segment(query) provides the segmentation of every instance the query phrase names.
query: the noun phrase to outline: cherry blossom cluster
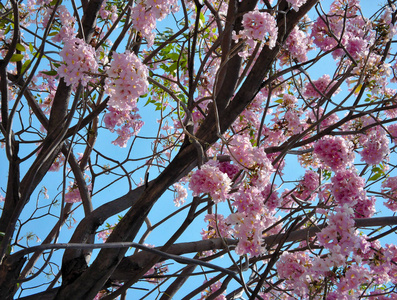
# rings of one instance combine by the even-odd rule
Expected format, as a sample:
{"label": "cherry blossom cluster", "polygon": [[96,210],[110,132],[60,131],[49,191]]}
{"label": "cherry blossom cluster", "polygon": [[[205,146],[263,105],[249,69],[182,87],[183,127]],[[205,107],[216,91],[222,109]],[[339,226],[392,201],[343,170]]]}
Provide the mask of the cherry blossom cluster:
{"label": "cherry blossom cluster", "polygon": [[[82,201],[79,189],[76,183],[72,181],[71,180],[69,187],[68,185],[67,191],[65,194],[65,202],[68,203],[73,203],[80,202]],[[90,192],[92,190],[92,186],[90,183],[87,187]]]}
{"label": "cherry blossom cluster", "polygon": [[263,147],[253,147],[249,137],[245,136],[237,135],[230,144],[229,149],[231,156],[232,160],[238,165],[247,169],[250,173],[251,179],[253,184],[257,186],[265,186],[269,180],[270,176],[274,170],[274,168],[271,163],[265,152]]}
{"label": "cherry blossom cluster", "polygon": [[288,64],[290,59],[297,62],[304,62],[308,60],[307,55],[308,51],[312,49],[312,45],[313,41],[310,35],[306,33],[297,26],[296,25],[288,37],[285,43],[285,49],[283,49],[279,58],[281,65]]}
{"label": "cherry blossom cluster", "polygon": [[342,137],[334,136],[326,136],[321,139],[315,143],[314,147],[314,151],[315,156],[319,158],[323,163],[325,167],[329,167],[331,170],[336,171],[344,169],[348,166],[352,164],[354,159],[354,154],[346,141]]}
{"label": "cherry blossom cluster", "polygon": [[361,160],[371,165],[375,165],[381,163],[387,156],[390,152],[388,139],[386,135],[386,131],[378,125],[374,130],[370,130],[368,134],[365,137],[364,141],[361,142],[363,149],[360,153],[361,157]]}
{"label": "cherry blossom cluster", "polygon": [[222,214],[207,214],[204,219],[204,221],[208,222],[207,230],[202,230],[201,234],[203,239],[208,239],[220,237],[225,238],[230,238],[231,236],[230,231],[231,233],[230,223],[229,225],[227,221]]}
{"label": "cherry blossom cluster", "polygon": [[244,213],[236,213],[230,215],[227,219],[234,227],[233,236],[238,239],[238,243],[235,249],[236,255],[242,255],[249,254],[252,256],[258,256],[266,253],[266,249],[262,246],[263,244],[263,238],[262,231],[266,228],[264,223],[258,215],[256,215],[253,217],[248,215]]}
{"label": "cherry blossom cluster", "polygon": [[156,27],[156,21],[164,19],[169,14],[177,12],[179,9],[178,2],[175,0],[150,0],[148,1],[141,1],[137,2],[135,6],[131,10],[131,14],[133,21],[134,19],[133,27],[142,34],[142,36],[147,40],[148,48],[152,46],[154,41],[155,35],[153,31]]}
{"label": "cherry blossom cluster", "polygon": [[[60,32],[53,37],[52,36],[52,41],[57,42],[67,42],[64,40],[71,39],[75,36],[76,32],[74,25],[76,21],[72,14],[69,11],[64,5],[59,5],[56,12],[59,19],[62,25],[59,31]],[[49,16],[52,14],[48,11],[47,10]]]}
{"label": "cherry blossom cluster", "polygon": [[384,194],[384,198],[387,198],[387,201],[383,204],[391,210],[395,212],[397,212],[397,177],[388,177],[382,184],[382,193]]}
{"label": "cherry blossom cluster", "polygon": [[108,19],[113,23],[117,20],[118,16],[117,12],[117,8],[115,5],[106,3],[109,2],[106,0],[102,3],[99,13],[100,17],[105,20]]}
{"label": "cherry blossom cluster", "polygon": [[292,8],[296,11],[298,11],[301,6],[306,3],[307,0],[287,0],[287,2],[291,4]]}
{"label": "cherry blossom cluster", "polygon": [[265,41],[269,48],[272,49],[276,45],[278,30],[277,24],[275,18],[267,12],[260,12],[257,10],[250,12],[246,13],[243,17],[243,24],[244,30],[233,38],[246,38],[251,47],[255,46],[254,45],[254,41]]}
{"label": "cherry blossom cluster", "polygon": [[112,141],[113,144],[122,147],[126,147],[128,140],[133,136],[138,134],[144,123],[141,119],[140,115],[135,112],[139,109],[136,108],[130,111],[126,110],[118,110],[108,106],[108,112],[104,116],[104,122],[106,127],[112,132],[116,131],[118,135],[115,141]]}
{"label": "cherry blossom cluster", "polygon": [[[217,291],[222,287],[222,282],[220,281],[218,281],[213,284],[210,285],[210,287],[202,292],[201,293],[201,297],[198,299],[200,300],[204,300]],[[223,293],[218,296],[214,298],[210,298],[212,299],[217,300],[226,300],[226,296]]]}
{"label": "cherry blossom cluster", "polygon": [[139,97],[147,93],[148,89],[148,80],[147,82],[148,71],[146,67],[136,55],[129,51],[124,52],[126,53],[113,53],[111,62],[107,72],[108,77],[106,80],[105,90],[110,97],[108,105],[119,111],[132,110],[136,108],[136,102]]}
{"label": "cherry blossom cluster", "polygon": [[200,168],[193,173],[190,178],[189,187],[193,192],[193,196],[198,196],[203,193],[209,193],[212,199],[216,203],[225,201],[228,196],[231,186],[231,180],[227,174],[220,171],[215,161],[209,161]]}
{"label": "cherry blossom cluster", "polygon": [[331,179],[332,185],[332,193],[335,199],[339,205],[343,205],[347,204],[351,207],[366,198],[366,194],[364,189],[365,183],[364,179],[358,175],[354,169],[349,169],[347,170],[339,170]]}
{"label": "cherry blossom cluster", "polygon": [[176,196],[174,199],[174,203],[176,207],[178,207],[184,204],[186,199],[188,195],[187,191],[180,183],[176,183],[172,185],[175,189],[175,192]]}
{"label": "cherry blossom cluster", "polygon": [[64,39],[64,46],[60,53],[63,60],[60,67],[58,68],[58,72],[59,76],[64,78],[66,84],[75,87],[80,83],[85,87],[91,79],[92,73],[96,73],[98,70],[98,64],[96,58],[95,49],[90,45],[84,42],[84,40],[77,38]]}
{"label": "cherry blossom cluster", "polygon": [[[312,27],[312,35],[314,39],[314,42],[321,50],[326,51],[336,49],[333,53],[334,58],[341,57],[347,51],[354,59],[358,59],[364,55],[367,48],[371,43],[373,38],[372,34],[368,34],[367,28],[369,27],[366,20],[357,12],[360,7],[358,2],[354,3],[348,3],[348,5],[342,5],[335,0],[331,6],[331,10],[334,14],[330,17],[320,16]],[[349,15],[345,22],[341,22],[345,15]],[[337,48],[339,41],[345,48]],[[325,18],[329,22],[329,26],[324,22]]]}
{"label": "cherry blossom cluster", "polygon": [[[307,97],[309,97],[316,98],[321,97],[330,91],[335,84],[335,82],[332,82],[330,76],[326,74],[321,77],[317,80],[315,80],[311,82],[307,82],[304,87],[304,90],[303,95]],[[335,91],[334,94],[338,92],[339,91]]]}
{"label": "cherry blossom cluster", "polygon": [[362,244],[366,245],[365,237],[358,235],[358,231],[354,227],[355,224],[353,219],[354,215],[353,209],[346,205],[336,207],[335,213],[328,215],[328,226],[321,230],[321,232],[317,234],[318,242],[321,246],[323,246],[331,252],[341,254],[345,256],[349,255],[357,249],[363,248]]}

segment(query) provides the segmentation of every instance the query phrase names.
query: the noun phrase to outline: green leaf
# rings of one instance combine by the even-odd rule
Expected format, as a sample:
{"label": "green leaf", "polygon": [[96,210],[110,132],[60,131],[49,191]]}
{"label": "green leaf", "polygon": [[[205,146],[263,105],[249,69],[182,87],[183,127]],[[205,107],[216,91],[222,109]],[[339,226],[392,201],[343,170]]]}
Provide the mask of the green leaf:
{"label": "green leaf", "polygon": [[34,48],[32,43],[29,43],[29,51],[33,53]]}
{"label": "green leaf", "polygon": [[11,62],[17,62],[22,60],[24,56],[23,54],[13,54],[11,58]]}
{"label": "green leaf", "polygon": [[22,52],[26,51],[26,49],[22,44],[18,43],[17,42],[16,48],[17,50]]}
{"label": "green leaf", "polygon": [[199,26],[200,28],[204,26],[205,22],[205,17],[203,13],[201,12],[200,11],[199,22]]}
{"label": "green leaf", "polygon": [[53,70],[49,71],[44,71],[40,72],[46,75],[53,76],[57,75],[57,71]]}
{"label": "green leaf", "polygon": [[32,61],[29,59],[30,60],[26,60],[23,64],[21,70],[21,71],[23,74],[30,63]]}
{"label": "green leaf", "polygon": [[368,179],[368,181],[374,181],[380,178],[382,175],[381,173],[377,173],[375,174]]}

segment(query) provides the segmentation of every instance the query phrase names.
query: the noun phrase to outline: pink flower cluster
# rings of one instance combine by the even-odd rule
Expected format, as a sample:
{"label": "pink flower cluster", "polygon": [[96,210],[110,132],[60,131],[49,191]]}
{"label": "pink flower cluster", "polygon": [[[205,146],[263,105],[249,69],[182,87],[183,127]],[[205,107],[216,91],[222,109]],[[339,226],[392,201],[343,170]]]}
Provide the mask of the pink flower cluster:
{"label": "pink flower cluster", "polygon": [[282,51],[280,58],[280,65],[288,64],[290,59],[299,62],[303,62],[307,61],[307,54],[310,49],[312,49],[312,44],[313,42],[310,36],[307,35],[304,31],[300,30],[298,26],[295,26],[285,42],[285,46],[287,51]]}
{"label": "pink flower cluster", "polygon": [[153,31],[156,27],[156,20],[161,20],[171,13],[177,12],[179,8],[176,0],[150,0],[146,1],[139,1],[131,10],[131,16],[134,21],[133,27],[142,34],[143,37],[146,38],[149,47],[153,46],[155,35]]}
{"label": "pink flower cluster", "polygon": [[[56,12],[56,15],[59,19],[62,25],[60,29],[58,34],[52,37],[52,41],[56,42],[60,42],[65,41],[74,37],[76,33],[74,27],[76,20],[64,5],[59,5]],[[51,14],[49,10],[48,9],[47,14],[48,12],[48,18]]]}
{"label": "pink flower cluster", "polygon": [[126,110],[132,110],[136,108],[136,99],[148,92],[148,80],[147,82],[148,71],[146,67],[138,58],[135,54],[127,50],[125,53],[113,53],[113,58],[109,68],[107,71],[108,79],[106,80],[105,91],[109,94],[110,98],[108,105],[117,110],[123,111]]}
{"label": "pink flower cluster", "polygon": [[229,162],[220,162],[219,165],[219,170],[224,173],[225,173],[230,177],[228,178],[233,179],[235,175],[239,172],[240,169],[234,164],[232,164]]}
{"label": "pink flower cluster", "polygon": [[387,127],[387,129],[391,136],[391,138],[394,144],[397,144],[397,123],[393,124],[392,124]]}
{"label": "pink flower cluster", "polygon": [[301,200],[308,201],[312,201],[315,199],[316,195],[315,190],[319,187],[320,181],[318,173],[314,171],[310,170],[306,170],[303,178],[300,182],[297,188],[296,192]]}
{"label": "pink flower cluster", "polygon": [[114,5],[109,4],[108,5],[107,0],[104,0],[102,4],[99,13],[100,17],[104,20],[108,19],[113,23],[117,20],[118,16],[117,11],[117,7]]}
{"label": "pink flower cluster", "polygon": [[304,252],[294,252],[296,253],[283,252],[276,264],[277,272],[280,279],[286,279],[286,284],[288,288],[292,288],[296,294],[297,294],[304,299],[308,291],[308,280],[310,272],[309,271],[312,266],[312,262],[309,256]]}
{"label": "pink flower cluster", "polygon": [[361,161],[363,161],[371,165],[375,165],[380,163],[387,157],[390,152],[388,139],[386,135],[386,131],[381,128],[380,126],[375,129],[369,131],[366,137],[365,142],[362,143],[363,149],[360,153],[361,157]]}
{"label": "pink flower cluster", "polygon": [[252,181],[256,186],[260,187],[264,187],[269,180],[270,176],[274,169],[269,159],[265,153],[264,149],[259,147],[253,147],[250,140],[249,136],[245,136],[237,135],[233,140],[229,148],[230,153],[233,160],[236,164],[246,168],[251,172],[251,177]]}
{"label": "pink flower cluster", "polygon": [[265,224],[259,215],[255,215],[251,216],[243,212],[239,212],[234,214],[228,215],[227,222],[234,226],[233,236],[239,240],[236,248],[235,249],[236,254],[242,256],[240,255],[248,254],[252,256],[258,256],[266,253],[266,249],[262,246],[263,242],[262,232],[265,228]]}
{"label": "pink flower cluster", "polygon": [[[218,281],[217,282],[211,285],[210,285],[209,289],[207,289],[203,292],[201,292],[201,296],[199,300],[204,300],[217,291],[222,287],[222,282]],[[220,295],[214,298],[210,298],[212,299],[217,300],[226,300],[226,296],[223,294]]]}
{"label": "pink flower cluster", "polygon": [[340,170],[331,178],[332,184],[332,193],[335,199],[340,206],[346,204],[351,207],[355,205],[366,198],[366,194],[364,190],[365,182],[363,178],[357,175],[355,171],[351,169],[346,170]]}
{"label": "pink flower cluster", "polygon": [[141,119],[141,116],[134,112],[138,110],[137,108],[130,110],[119,110],[109,107],[107,112],[104,117],[104,121],[105,125],[111,132],[115,131],[116,126],[121,128],[116,129],[118,136],[116,140],[112,142],[115,145],[122,147],[126,147],[128,140],[133,136],[138,134],[144,123]]}
{"label": "pink flower cluster", "polygon": [[243,24],[244,30],[237,35],[236,38],[247,38],[249,43],[253,45],[252,41],[267,41],[266,43],[271,50],[276,45],[278,30],[276,21],[273,16],[266,12],[260,12],[257,10],[250,12],[246,13],[243,17]]}
{"label": "pink flower cluster", "polygon": [[286,128],[290,134],[295,135],[293,134],[298,134],[304,131],[306,124],[300,120],[300,112],[294,109],[289,109],[285,112],[284,116],[284,120],[287,122],[286,127]]}
{"label": "pink flower cluster", "polygon": [[[335,84],[336,83],[332,81],[329,75],[325,74],[317,80],[315,80],[311,82],[307,82],[304,87],[304,91],[303,94],[305,97],[309,97],[316,98],[322,97],[321,92],[324,96]],[[337,94],[338,90],[334,92]]]}
{"label": "pink flower cluster", "polygon": [[193,191],[193,196],[198,196],[203,193],[209,193],[211,197],[214,201],[216,203],[224,201],[228,198],[228,194],[230,190],[231,184],[231,180],[228,175],[220,171],[215,161],[209,161],[199,169],[194,172],[191,176],[189,184],[189,188]]}
{"label": "pink flower cluster", "polygon": [[330,251],[334,253],[342,254],[343,256],[347,256],[357,249],[364,249],[363,245],[367,243],[364,236],[359,236],[358,231],[354,227],[355,223],[353,218],[354,214],[353,210],[346,205],[342,206],[338,206],[335,213],[328,216],[328,226],[322,229],[317,235],[318,243]]}
{"label": "pink flower cluster", "polygon": [[204,219],[204,221],[208,222],[208,229],[206,230],[203,229],[201,233],[203,239],[209,239],[221,237],[224,238],[230,238],[231,236],[230,231],[231,233],[231,229],[227,221],[222,214],[207,214]]}
{"label": "pink flower cluster", "polygon": [[[78,187],[75,183],[71,181],[69,187],[67,188],[68,190],[65,194],[65,202],[68,203],[72,203],[81,202],[82,200],[80,194],[79,188]],[[90,183],[88,186],[88,190],[90,191],[92,190],[92,186]]]}
{"label": "pink flower cluster", "polygon": [[98,68],[98,64],[96,58],[95,49],[90,45],[84,42],[84,40],[76,38],[64,39],[64,47],[60,53],[60,55],[63,59],[63,61],[58,69],[59,76],[64,78],[66,84],[75,87],[80,83],[85,87],[91,78],[92,73],[97,72]]}
{"label": "pink flower cluster", "polygon": [[281,199],[278,194],[276,185],[269,183],[265,186],[265,187],[261,193],[262,196],[264,200],[264,204],[266,208],[270,211],[275,211],[276,208],[280,206],[281,200]]}
{"label": "pink flower cluster", "polygon": [[325,166],[330,168],[334,171],[342,170],[349,166],[353,163],[354,158],[354,154],[349,147],[346,141],[341,137],[330,136],[326,136],[321,139],[315,143],[313,152],[317,158],[321,159]]}
{"label": "pink flower cluster", "polygon": [[301,6],[306,3],[307,0],[287,0],[287,2],[291,4],[292,8],[296,11],[298,11]]}
{"label": "pink flower cluster", "polygon": [[366,197],[362,199],[361,198],[353,208],[355,212],[354,217],[357,218],[369,218],[373,216],[376,211],[375,205],[376,203],[376,199],[376,196]]}
{"label": "pink flower cluster", "polygon": [[[328,16],[326,19],[329,23],[328,25],[324,22],[325,16],[319,17],[313,25],[312,28],[312,37],[314,38],[314,42],[322,51],[328,51],[337,47],[339,41],[346,49],[339,48],[332,53],[335,59],[346,54],[345,49],[353,58],[357,60],[365,56],[369,45],[373,43],[373,33],[369,30],[367,21],[357,12],[359,5],[358,3],[350,3],[346,6],[345,4],[341,5],[335,0],[331,8],[333,12],[332,16]],[[346,19],[343,18],[347,15]]]}
{"label": "pink flower cluster", "polygon": [[234,193],[233,196],[234,200],[233,204],[237,209],[238,212],[247,214],[249,216],[260,215],[265,212],[264,200],[260,190],[255,187],[248,187],[240,186],[238,192]]}
{"label": "pink flower cluster", "polygon": [[176,207],[178,207],[184,204],[187,197],[188,196],[187,191],[180,183],[176,183],[172,185],[175,189],[176,196],[174,199],[174,203]]}
{"label": "pink flower cluster", "polygon": [[391,210],[395,212],[397,212],[397,177],[388,177],[382,184],[382,190],[381,190],[384,195],[384,198],[387,198],[387,201],[383,204]]}

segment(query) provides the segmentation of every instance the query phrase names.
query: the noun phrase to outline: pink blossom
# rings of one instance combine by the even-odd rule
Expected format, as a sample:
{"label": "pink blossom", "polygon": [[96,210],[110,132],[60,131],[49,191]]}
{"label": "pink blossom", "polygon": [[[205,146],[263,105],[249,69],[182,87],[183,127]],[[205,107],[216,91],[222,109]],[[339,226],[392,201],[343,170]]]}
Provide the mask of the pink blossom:
{"label": "pink blossom", "polygon": [[348,169],[350,170],[341,170],[337,172],[331,179],[332,183],[332,193],[335,199],[339,205],[347,204],[351,206],[356,204],[366,198],[366,195],[364,190],[365,182],[363,178],[357,175],[357,174],[354,170]]}
{"label": "pink blossom", "polygon": [[[219,290],[222,286],[222,282],[218,281],[211,285],[210,286],[210,287],[203,292],[201,292],[201,296],[199,300],[204,300],[208,298],[208,296],[209,296]],[[226,300],[226,297],[223,293],[215,298],[213,298],[211,299],[218,300]],[[205,280],[204,284],[206,282]]]}
{"label": "pink blossom", "polygon": [[175,206],[178,207],[184,204],[187,197],[188,196],[187,191],[181,184],[177,183],[173,184],[173,186],[175,189],[176,196],[174,199]]}
{"label": "pink blossom", "polygon": [[393,124],[392,124],[387,127],[387,129],[391,136],[392,140],[394,144],[397,144],[397,123]]}
{"label": "pink blossom", "polygon": [[85,87],[91,78],[91,73],[95,73],[98,69],[98,65],[96,60],[96,56],[94,48],[90,45],[86,43],[81,39],[76,38],[64,39],[65,46],[60,53],[60,55],[63,59],[62,65],[58,68],[58,72],[59,76],[64,78],[66,84],[76,87],[79,82]]}
{"label": "pink blossom", "polygon": [[219,168],[210,161],[194,172],[191,176],[189,184],[189,188],[193,191],[193,196],[198,196],[203,193],[209,193],[211,197],[216,203],[218,202],[225,201],[228,196],[230,189],[231,184],[231,180],[228,175],[220,171]]}
{"label": "pink blossom", "polygon": [[255,187],[248,187],[240,186],[239,191],[233,194],[234,201],[233,204],[237,209],[238,212],[244,213],[248,215],[262,215],[265,211],[264,203],[264,199],[259,189]]}
{"label": "pink blossom", "polygon": [[222,214],[207,214],[205,218],[204,217],[204,221],[208,222],[208,229],[206,230],[203,229],[201,233],[203,239],[210,239],[220,237],[226,238],[230,238],[231,236],[231,228]]}
{"label": "pink blossom", "polygon": [[307,0],[287,0],[287,2],[291,4],[292,8],[296,11],[298,11],[301,6],[305,4]]}
{"label": "pink blossom", "polygon": [[382,190],[381,190],[384,195],[383,197],[387,199],[389,199],[383,204],[390,209],[395,212],[397,212],[397,177],[388,177],[382,184]]}
{"label": "pink blossom", "polygon": [[315,109],[310,109],[306,115],[309,123],[313,124],[319,122],[321,119],[321,122],[317,125],[319,125],[321,129],[326,128],[334,124],[338,121],[339,121],[339,118],[336,113],[331,114],[331,115],[324,119],[325,112],[323,108],[321,107],[320,106],[319,110]]}
{"label": "pink blossom", "polygon": [[52,172],[56,172],[64,165],[65,157],[61,154],[55,158],[55,159],[53,163],[48,171]]}
{"label": "pink blossom", "polygon": [[[75,183],[71,181],[69,187],[66,189],[68,190],[65,194],[65,202],[68,203],[72,203],[81,202],[82,200],[80,194],[79,188],[78,187]],[[90,191],[92,188],[91,184],[88,185],[88,190]]]}
{"label": "pink blossom", "polygon": [[330,168],[334,171],[341,170],[352,164],[354,159],[354,154],[349,147],[347,142],[341,137],[330,136],[326,136],[319,140],[315,143],[313,152],[317,158],[321,159],[326,167]]}
{"label": "pink blossom", "polygon": [[237,135],[233,140],[229,148],[232,160],[238,165],[246,168],[252,172],[251,177],[256,186],[264,187],[267,183],[274,168],[272,165],[263,148],[253,147],[250,140],[248,136],[243,136]]}
{"label": "pink blossom", "polygon": [[373,216],[375,214],[376,210],[375,206],[376,202],[376,198],[375,196],[371,196],[370,198],[366,197],[362,199],[360,199],[354,207],[353,206],[355,213],[354,217],[357,218],[369,218]]}
{"label": "pink blossom", "polygon": [[136,109],[136,102],[139,97],[147,93],[148,87],[148,80],[147,82],[148,71],[145,65],[139,60],[135,54],[127,50],[126,52],[121,54],[113,53],[113,59],[107,72],[109,77],[106,81],[105,90],[109,94],[110,98],[108,105],[119,111],[130,110]]}
{"label": "pink blossom", "polygon": [[155,35],[153,31],[156,27],[156,20],[162,20],[168,15],[173,12],[177,12],[179,8],[177,1],[173,0],[150,0],[146,1],[137,1],[137,3],[131,10],[131,16],[134,21],[133,23],[133,27],[142,34],[146,39],[150,48],[153,44]]}
{"label": "pink blossom", "polygon": [[244,38],[251,40],[264,41],[266,40],[269,47],[271,50],[276,44],[278,30],[277,25],[275,18],[266,12],[260,12],[256,10],[251,12],[246,13],[243,17],[243,25],[244,29],[239,35]]}
{"label": "pink blossom", "polygon": [[388,155],[390,151],[388,141],[385,130],[379,127],[374,130],[370,130],[366,138],[366,142],[362,143],[363,149],[360,153],[361,157],[361,161],[363,161],[368,164],[375,165],[381,163]]}
{"label": "pink blossom", "polygon": [[[106,127],[112,132],[116,131],[118,138],[114,141],[112,143],[121,147],[126,147],[128,140],[133,136],[137,135],[144,124],[139,114],[137,114],[138,108],[129,111],[125,110],[119,110],[109,107],[107,112],[104,117],[104,122]],[[116,128],[116,126],[121,128]]]}
{"label": "pink blossom", "polygon": [[282,50],[280,58],[280,64],[283,65],[290,63],[290,60],[297,62],[303,62],[308,60],[307,55],[308,51],[312,49],[312,45],[313,41],[311,37],[307,35],[304,31],[300,30],[296,25],[288,37],[285,43],[286,49]]}
{"label": "pink blossom", "polygon": [[225,173],[230,177],[228,178],[233,179],[235,175],[239,172],[240,169],[234,164],[232,164],[229,162],[220,162],[219,165],[219,170],[224,173]]}
{"label": "pink blossom", "polygon": [[281,198],[278,196],[277,187],[276,185],[269,183],[265,186],[265,187],[261,193],[262,196],[264,200],[264,204],[266,208],[270,211],[274,211],[276,208],[280,206],[281,202]]}
{"label": "pink blossom", "polygon": [[[327,94],[332,87],[337,83],[332,81],[330,77],[330,76],[326,74],[321,77],[317,80],[311,81],[313,82],[307,82],[304,87],[304,90],[303,95],[307,97],[317,98]],[[338,90],[334,92],[335,95],[338,91]]]}

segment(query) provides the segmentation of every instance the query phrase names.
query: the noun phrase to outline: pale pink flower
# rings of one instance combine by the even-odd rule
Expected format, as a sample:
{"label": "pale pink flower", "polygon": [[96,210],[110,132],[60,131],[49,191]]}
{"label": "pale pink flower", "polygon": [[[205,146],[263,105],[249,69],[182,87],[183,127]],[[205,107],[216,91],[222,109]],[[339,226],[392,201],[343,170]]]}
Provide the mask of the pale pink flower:
{"label": "pale pink flower", "polygon": [[211,197],[216,203],[224,201],[228,198],[228,194],[230,190],[231,184],[231,180],[228,175],[220,171],[216,165],[210,161],[194,172],[191,176],[189,184],[189,188],[193,191],[193,196],[198,196],[203,193],[209,193]]}
{"label": "pale pink flower", "polygon": [[354,159],[354,152],[350,148],[345,140],[341,137],[330,136],[326,136],[316,142],[314,146],[314,155],[322,161],[324,165],[330,168],[334,171],[340,170],[344,169],[352,164]]}
{"label": "pale pink flower", "polygon": [[181,184],[177,183],[173,184],[173,186],[175,188],[175,192],[176,196],[174,199],[174,203],[176,207],[178,207],[184,204],[187,197],[188,196],[187,191]]}
{"label": "pale pink flower", "polygon": [[113,59],[107,72],[109,77],[106,81],[105,87],[105,91],[109,94],[110,98],[108,105],[119,111],[130,110],[136,109],[136,102],[139,97],[147,93],[148,87],[148,83],[147,79],[148,73],[147,67],[141,62],[135,54],[127,50],[125,53],[113,53]]}
{"label": "pale pink flower", "polygon": [[307,0],[287,0],[287,2],[291,4],[292,8],[296,11],[298,11],[301,6],[306,3]]}
{"label": "pale pink flower", "polygon": [[251,12],[246,13],[243,17],[243,24],[244,30],[238,35],[249,40],[266,41],[270,49],[274,48],[276,43],[278,30],[277,25],[275,18],[266,12],[260,12],[256,10]]}
{"label": "pale pink flower", "polygon": [[91,73],[95,73],[98,69],[98,65],[96,60],[96,56],[94,48],[90,45],[86,43],[81,39],[76,38],[64,39],[64,47],[60,53],[60,55],[63,59],[62,63],[58,69],[59,76],[64,78],[66,84],[71,85],[75,87],[80,83],[85,87],[91,78]]}
{"label": "pale pink flower", "polygon": [[[326,74],[321,77],[317,80],[315,80],[311,82],[307,82],[304,87],[304,90],[303,95],[307,97],[317,98],[327,94],[330,89],[337,83],[332,81],[330,77],[330,76]],[[338,93],[339,90],[338,90],[334,92],[334,94]]]}

